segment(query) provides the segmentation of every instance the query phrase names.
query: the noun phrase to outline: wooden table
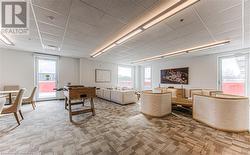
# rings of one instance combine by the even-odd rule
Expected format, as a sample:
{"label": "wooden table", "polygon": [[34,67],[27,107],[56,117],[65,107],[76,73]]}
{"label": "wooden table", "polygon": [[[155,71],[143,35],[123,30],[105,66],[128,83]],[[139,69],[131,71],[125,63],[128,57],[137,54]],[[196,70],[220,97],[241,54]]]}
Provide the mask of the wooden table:
{"label": "wooden table", "polygon": [[[65,104],[65,108],[66,110],[68,106],[69,113],[69,117],[71,122],[73,122],[72,117],[74,115],[78,115],[84,113],[92,112],[93,117],[95,114],[95,112],[93,98],[96,97],[96,88],[94,87],[86,87],[79,85],[72,85],[70,86],[65,86],[64,88]],[[72,105],[79,104],[84,104],[85,99],[86,99],[89,98],[90,100],[91,107],[90,109],[86,109],[74,111],[72,111]],[[76,103],[71,102],[74,100],[80,100],[80,102],[74,102]]]}
{"label": "wooden table", "polygon": [[5,95],[3,94],[8,94],[9,98],[9,103],[12,104],[12,94],[17,93],[20,91],[18,90],[13,90],[11,91],[0,91],[0,96]]}
{"label": "wooden table", "polygon": [[191,99],[183,98],[172,98],[172,104],[176,105],[180,105],[186,107],[192,107],[193,105],[193,101]]}

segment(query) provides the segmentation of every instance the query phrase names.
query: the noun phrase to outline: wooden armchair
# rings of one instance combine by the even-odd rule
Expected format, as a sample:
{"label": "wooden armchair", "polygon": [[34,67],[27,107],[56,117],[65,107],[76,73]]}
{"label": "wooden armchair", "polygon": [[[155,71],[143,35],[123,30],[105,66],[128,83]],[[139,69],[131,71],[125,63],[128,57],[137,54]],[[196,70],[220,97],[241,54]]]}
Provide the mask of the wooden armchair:
{"label": "wooden armchair", "polygon": [[1,114],[9,114],[13,113],[15,117],[18,124],[19,126],[20,124],[20,123],[17,113],[19,112],[20,115],[23,120],[23,116],[21,111],[22,99],[25,89],[20,89],[20,90],[13,104],[8,106],[4,106],[3,110]]}
{"label": "wooden armchair", "polygon": [[35,102],[34,98],[35,100],[35,95],[37,88],[38,87],[34,87],[34,88],[30,96],[31,97],[24,97],[22,102],[25,103],[32,104],[33,110],[35,110],[36,104],[35,106]]}

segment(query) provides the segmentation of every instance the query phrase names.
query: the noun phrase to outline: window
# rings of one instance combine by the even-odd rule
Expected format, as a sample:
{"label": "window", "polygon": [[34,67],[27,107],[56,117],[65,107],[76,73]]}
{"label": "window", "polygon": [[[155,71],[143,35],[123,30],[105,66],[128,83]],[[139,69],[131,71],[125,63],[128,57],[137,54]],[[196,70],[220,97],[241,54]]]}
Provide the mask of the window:
{"label": "window", "polygon": [[120,66],[118,66],[118,86],[120,87],[124,87],[133,88],[133,84],[132,71],[132,67]]}
{"label": "window", "polygon": [[58,70],[57,66],[58,64],[58,59],[57,57],[53,57],[47,56],[46,56],[39,55],[35,56],[35,62],[36,69],[35,67],[35,72],[36,78],[35,76],[36,82],[37,87],[38,85],[38,91],[37,96],[38,100],[43,99],[55,99],[57,96],[57,92],[53,89],[56,88],[58,83],[57,84],[58,78]]}
{"label": "window", "polygon": [[222,57],[219,59],[220,65],[220,78],[219,85],[221,89],[225,94],[242,95],[242,96],[247,95],[247,91],[248,87],[247,88],[248,61],[248,56],[246,53],[245,55],[231,56],[226,57]]}
{"label": "window", "polygon": [[145,67],[144,70],[144,88],[145,90],[150,89],[151,89],[152,85],[151,74],[151,67]]}

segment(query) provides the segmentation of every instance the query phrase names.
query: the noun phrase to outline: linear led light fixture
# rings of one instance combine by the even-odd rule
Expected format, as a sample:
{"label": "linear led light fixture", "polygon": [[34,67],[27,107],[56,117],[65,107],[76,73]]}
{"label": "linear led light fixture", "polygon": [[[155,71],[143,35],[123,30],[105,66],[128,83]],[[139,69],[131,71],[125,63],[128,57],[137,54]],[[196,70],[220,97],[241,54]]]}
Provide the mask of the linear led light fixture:
{"label": "linear led light fixture", "polygon": [[124,42],[130,38],[134,36],[143,31],[142,29],[138,29],[134,31],[133,31],[127,35],[116,42],[118,44],[120,44]]}
{"label": "linear led light fixture", "polygon": [[120,44],[124,42],[130,38],[136,35],[141,32],[142,32],[142,29],[138,29],[134,31],[133,31],[127,35],[123,37],[114,43],[101,50],[98,52],[92,54],[91,57],[94,58],[104,53],[110,49],[114,47],[118,44]]}
{"label": "linear led light fixture", "polygon": [[[186,0],[186,2],[185,2],[180,5],[179,5],[173,9],[162,14],[158,15],[158,17],[150,20],[150,21],[143,26],[142,25],[143,29],[146,29],[166,19],[170,17],[184,9],[190,6],[199,1],[201,0]],[[181,1],[182,0],[178,1],[181,2]]]}
{"label": "linear led light fixture", "polygon": [[152,18],[136,28],[131,31],[117,40],[113,42],[103,49],[94,53],[91,54],[91,57],[96,57],[104,53],[115,46],[116,45],[123,43],[129,39],[147,29],[152,26],[157,24],[166,19],[181,11],[186,8],[201,0],[176,0],[176,2],[172,4],[169,8],[166,8],[166,10],[156,15]]}
{"label": "linear led light fixture", "polygon": [[156,60],[165,58],[184,54],[198,51],[206,49],[211,48],[218,46],[224,45],[231,42],[229,41],[231,40],[222,40],[224,41],[219,41],[203,45],[194,47],[192,48],[190,48],[182,50],[169,53],[164,54],[151,57],[142,59],[132,62],[133,63],[139,63],[143,62]]}
{"label": "linear led light fixture", "polygon": [[110,49],[116,46],[116,44],[112,44],[108,46],[100,51],[95,53],[92,55],[90,56],[94,58],[104,53]]}
{"label": "linear led light fixture", "polygon": [[11,45],[14,46],[14,43],[6,36],[2,33],[0,33],[0,39],[3,43],[7,45]]}

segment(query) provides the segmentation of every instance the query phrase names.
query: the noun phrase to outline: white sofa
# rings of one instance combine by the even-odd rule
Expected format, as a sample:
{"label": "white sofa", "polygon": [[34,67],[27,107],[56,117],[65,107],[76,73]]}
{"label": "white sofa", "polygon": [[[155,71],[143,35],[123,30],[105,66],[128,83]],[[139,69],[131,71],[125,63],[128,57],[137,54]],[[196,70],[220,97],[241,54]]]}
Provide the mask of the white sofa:
{"label": "white sofa", "polygon": [[124,104],[122,105],[126,104],[133,103],[137,102],[138,98],[137,95],[136,95],[134,90],[112,90],[111,93],[111,101],[121,104]]}
{"label": "white sofa", "polygon": [[209,96],[194,94],[193,105],[193,117],[194,119],[204,123],[214,128],[225,131],[235,132],[239,132],[248,131],[249,127],[249,102],[248,98],[239,96],[235,96],[222,94],[218,94],[214,96]]}
{"label": "white sofa", "polygon": [[111,100],[111,90],[105,89],[107,90],[103,89],[103,94],[102,98],[106,100],[110,100],[109,101]]}
{"label": "white sofa", "polygon": [[136,103],[138,99],[136,94],[134,90],[116,90],[101,88],[100,90],[99,88],[96,92],[97,97],[110,101],[115,102],[119,104],[126,105],[124,104]]}
{"label": "white sofa", "polygon": [[110,101],[111,99],[111,90],[110,89],[100,88],[101,89],[97,89],[96,92],[97,97]]}

